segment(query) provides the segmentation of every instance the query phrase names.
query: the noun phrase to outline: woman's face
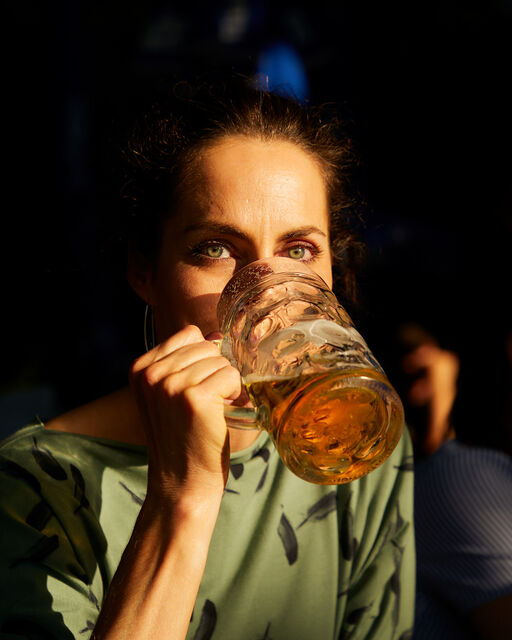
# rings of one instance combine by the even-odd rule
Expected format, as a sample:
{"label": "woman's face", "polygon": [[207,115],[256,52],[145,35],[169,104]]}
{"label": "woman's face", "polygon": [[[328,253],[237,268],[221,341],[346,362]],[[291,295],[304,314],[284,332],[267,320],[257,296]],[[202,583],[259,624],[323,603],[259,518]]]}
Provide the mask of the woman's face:
{"label": "woman's face", "polygon": [[234,273],[249,263],[262,258],[282,256],[305,262],[331,286],[332,280],[329,241],[329,221],[327,195],[323,177],[315,160],[296,145],[282,141],[265,142],[254,138],[229,137],[208,148],[197,160],[196,171],[185,188],[176,214],[165,223],[159,257],[154,268],[131,278],[133,287],[153,307],[158,341],[165,339],[188,324],[198,325],[205,336],[218,330],[216,308],[221,291]]}

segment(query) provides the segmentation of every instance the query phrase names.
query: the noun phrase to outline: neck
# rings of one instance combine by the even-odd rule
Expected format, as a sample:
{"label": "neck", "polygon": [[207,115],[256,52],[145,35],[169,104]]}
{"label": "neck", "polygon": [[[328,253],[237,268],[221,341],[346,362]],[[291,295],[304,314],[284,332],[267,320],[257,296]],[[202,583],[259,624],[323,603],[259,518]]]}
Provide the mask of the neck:
{"label": "neck", "polygon": [[233,428],[228,428],[230,439],[230,452],[236,452],[242,450],[248,447],[256,440],[260,433],[260,430],[244,430]]}

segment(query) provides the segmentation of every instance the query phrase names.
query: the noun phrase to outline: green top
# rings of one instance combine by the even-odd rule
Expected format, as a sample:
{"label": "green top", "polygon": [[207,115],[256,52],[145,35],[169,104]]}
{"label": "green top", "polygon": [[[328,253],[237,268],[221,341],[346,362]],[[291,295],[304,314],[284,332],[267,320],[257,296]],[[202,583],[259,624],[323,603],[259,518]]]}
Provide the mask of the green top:
{"label": "green top", "polygon": [[[413,624],[414,582],[414,543],[412,521],[412,450],[406,433],[389,459],[381,467],[362,479],[338,487],[309,484],[299,479],[284,466],[265,432],[250,447],[231,456],[231,468],[187,638],[194,640],[281,640],[374,639],[408,638]],[[147,452],[146,448],[97,438],[52,431],[39,424],[18,431],[0,445],[0,536],[2,552],[0,562],[0,639],[88,638],[145,496],[147,477]]]}

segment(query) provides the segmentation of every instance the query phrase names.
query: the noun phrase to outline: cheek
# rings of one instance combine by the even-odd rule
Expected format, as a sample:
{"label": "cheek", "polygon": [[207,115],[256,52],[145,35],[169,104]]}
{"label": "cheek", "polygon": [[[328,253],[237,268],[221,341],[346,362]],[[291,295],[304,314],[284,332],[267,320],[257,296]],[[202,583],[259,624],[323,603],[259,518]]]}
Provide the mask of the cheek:
{"label": "cheek", "polygon": [[332,290],[333,284],[332,269],[329,268],[329,269],[324,272],[326,273],[320,274],[319,274]]}
{"label": "cheek", "polygon": [[330,257],[331,256],[326,253],[319,262],[312,267],[315,272],[324,280],[331,289],[333,285],[332,264]]}
{"label": "cheek", "polygon": [[189,324],[197,325],[205,335],[217,329],[217,321],[216,310],[221,288],[214,280],[200,273],[195,273],[189,269],[177,270],[174,282],[168,281],[165,288],[161,288],[160,293],[157,313],[161,318],[160,325],[167,337]]}
{"label": "cheek", "polygon": [[187,298],[184,302],[183,309],[181,313],[182,327],[188,324],[193,324],[198,326],[205,335],[218,330],[217,311],[217,304],[221,293],[209,293],[205,292],[192,297]]}

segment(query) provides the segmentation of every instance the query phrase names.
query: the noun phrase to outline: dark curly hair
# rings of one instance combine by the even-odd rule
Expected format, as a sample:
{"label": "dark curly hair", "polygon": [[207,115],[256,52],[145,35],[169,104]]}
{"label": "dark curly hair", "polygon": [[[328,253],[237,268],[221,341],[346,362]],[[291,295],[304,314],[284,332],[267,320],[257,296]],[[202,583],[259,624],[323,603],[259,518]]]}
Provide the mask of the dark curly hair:
{"label": "dark curly hair", "polygon": [[176,211],[181,186],[186,183],[195,170],[195,160],[201,152],[222,138],[235,135],[247,136],[267,141],[278,140],[291,142],[302,149],[317,161],[325,180],[330,211],[330,229],[331,247],[337,291],[346,301],[356,302],[356,267],[363,253],[363,245],[351,227],[357,202],[352,186],[351,178],[357,159],[351,139],[343,130],[343,124],[332,110],[301,106],[296,100],[254,87],[246,78],[236,77],[226,81],[212,83],[183,81],[177,82],[139,117],[123,151],[124,171],[121,198],[124,233],[129,249],[150,260],[158,256],[162,222]]}

